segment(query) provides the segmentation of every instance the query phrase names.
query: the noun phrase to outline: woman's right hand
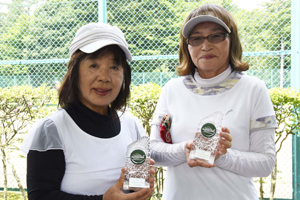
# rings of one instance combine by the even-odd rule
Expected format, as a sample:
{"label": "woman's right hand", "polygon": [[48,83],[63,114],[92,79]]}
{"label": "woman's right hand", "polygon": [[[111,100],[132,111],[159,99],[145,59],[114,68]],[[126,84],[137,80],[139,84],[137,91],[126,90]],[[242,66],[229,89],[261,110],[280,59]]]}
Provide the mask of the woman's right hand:
{"label": "woman's right hand", "polygon": [[125,194],[122,190],[124,179],[124,175],[123,170],[122,172],[119,179],[116,184],[112,186],[107,190],[103,196],[103,200],[144,200],[150,197],[154,189],[152,188],[146,188],[139,191],[127,194]]}

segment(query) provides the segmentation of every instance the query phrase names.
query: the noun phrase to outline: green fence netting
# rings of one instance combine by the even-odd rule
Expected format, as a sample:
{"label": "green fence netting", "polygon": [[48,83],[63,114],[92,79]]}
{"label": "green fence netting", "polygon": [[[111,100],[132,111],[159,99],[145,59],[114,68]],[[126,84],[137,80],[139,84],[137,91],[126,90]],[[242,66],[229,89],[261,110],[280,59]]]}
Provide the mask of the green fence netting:
{"label": "green fence netting", "polygon": [[[251,66],[249,73],[254,74],[267,82],[268,87],[290,86],[290,79],[289,72],[291,64],[291,2],[276,0],[270,1],[259,8],[251,11],[242,9],[229,1],[197,1],[175,0],[118,0],[112,1],[106,0],[106,21],[121,28],[124,32],[134,59],[131,65],[133,69],[133,84],[137,85],[145,82],[153,82],[163,85],[169,78],[174,77],[175,68],[178,64],[178,55],[179,33],[181,25],[188,12],[202,3],[211,2],[221,4],[231,12],[237,22],[244,51],[244,59],[250,61]],[[51,87],[60,82],[66,70],[66,64],[68,60],[68,47],[77,29],[84,24],[91,22],[97,22],[104,11],[99,9],[99,4],[104,1],[96,0],[75,1],[59,0],[38,1],[34,0],[14,0],[9,3],[0,3],[0,27],[1,40],[0,47],[0,87],[5,87],[22,84],[37,86],[47,82]],[[269,75],[271,69],[273,76]]]}

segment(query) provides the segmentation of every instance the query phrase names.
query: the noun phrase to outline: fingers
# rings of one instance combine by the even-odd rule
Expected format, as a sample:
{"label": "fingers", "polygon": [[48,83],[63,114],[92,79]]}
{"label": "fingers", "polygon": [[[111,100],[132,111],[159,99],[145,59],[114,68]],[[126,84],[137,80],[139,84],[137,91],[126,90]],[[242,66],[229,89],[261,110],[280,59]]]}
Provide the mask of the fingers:
{"label": "fingers", "polygon": [[227,149],[223,147],[221,147],[217,149],[217,151],[215,159],[216,160],[222,155],[226,154],[227,153]]}
{"label": "fingers", "polygon": [[150,176],[149,180],[151,184],[149,185],[153,188],[146,188],[139,191],[128,194],[124,194],[122,191],[123,183],[125,178],[124,171],[125,173],[125,168],[122,168],[122,172],[119,179],[118,180],[112,187],[110,187],[108,191],[107,190],[103,196],[103,199],[106,200],[145,200],[150,197],[151,197],[152,192],[154,191],[153,186],[154,188],[154,179],[153,175],[155,172],[154,166],[153,168],[151,165],[150,172]]}
{"label": "fingers", "polygon": [[193,142],[193,140],[188,140],[185,145],[185,149],[191,150]]}
{"label": "fingers", "polygon": [[232,140],[232,135],[231,137],[230,132],[226,127],[222,127],[222,132],[220,133],[220,137],[226,139],[226,140],[231,142]]}
{"label": "fingers", "polygon": [[133,193],[127,194],[126,195],[126,200],[144,200],[150,197],[151,197],[151,195],[154,190],[153,188],[146,188],[144,189],[143,189],[139,191]]}
{"label": "fingers", "polygon": [[209,168],[214,167],[215,167],[215,164],[211,164],[207,163],[204,162],[199,160],[189,159],[189,161],[187,162],[190,167],[198,167],[196,166],[201,167]]}
{"label": "fingers", "polygon": [[153,188],[154,186],[154,185],[155,177],[154,179],[155,171],[156,171],[154,167],[152,165],[150,168],[150,174],[149,178],[150,188]]}
{"label": "fingers", "polygon": [[156,170],[155,171],[155,167],[151,166],[150,169],[150,175],[154,175]]}
{"label": "fingers", "polygon": [[155,180],[154,175],[150,175],[148,180],[150,184],[150,188],[153,188],[154,186],[154,182]]}
{"label": "fingers", "polygon": [[103,196],[103,200],[115,200],[122,199],[122,195],[123,195],[125,194],[121,191],[122,185],[123,187],[124,177],[124,173],[122,172],[119,179],[118,180],[115,184],[116,185],[111,186],[105,193]]}
{"label": "fingers", "polygon": [[222,132],[220,133],[220,137],[219,142],[221,145],[222,146],[226,149],[230,148],[231,147],[232,137],[230,134],[230,132],[228,128],[224,127],[222,127]]}
{"label": "fingers", "polygon": [[150,165],[154,165],[155,163],[156,162],[152,159],[150,159]]}
{"label": "fingers", "polygon": [[185,148],[185,153],[187,160],[189,158],[190,150],[187,148]]}
{"label": "fingers", "polygon": [[211,164],[200,161],[196,161],[198,162],[198,166],[208,168],[215,167],[215,164]]}
{"label": "fingers", "polygon": [[230,130],[226,127],[222,127],[222,132],[226,132],[226,133],[230,134]]}
{"label": "fingers", "polygon": [[194,140],[188,140],[185,145],[185,153],[187,160],[189,158],[189,154],[192,147],[193,141]]}
{"label": "fingers", "polygon": [[115,185],[116,185],[116,187],[121,189],[123,186],[124,181],[125,177],[124,175],[123,168],[125,170],[123,167],[120,177]]}
{"label": "fingers", "polygon": [[232,140],[232,135],[231,137],[230,132],[228,128],[224,127],[222,127],[222,132],[220,134],[220,138],[218,143],[216,155],[215,160],[217,160],[220,156],[225,154],[227,153],[227,149],[231,148],[232,142],[231,144]]}
{"label": "fingers", "polygon": [[230,143],[232,142],[226,139],[221,137],[219,141],[218,148],[223,148],[227,150],[229,148],[231,148],[232,143]]}
{"label": "fingers", "polygon": [[192,142],[190,142],[190,140],[186,142],[185,147],[185,153],[187,161],[188,163],[190,151]]}
{"label": "fingers", "polygon": [[215,166],[216,165],[207,163],[197,160],[191,159],[189,158],[191,149],[193,144],[193,140],[190,140],[186,142],[185,147],[185,153],[187,161],[187,163],[191,168],[194,167],[204,167],[208,168],[215,167]]}

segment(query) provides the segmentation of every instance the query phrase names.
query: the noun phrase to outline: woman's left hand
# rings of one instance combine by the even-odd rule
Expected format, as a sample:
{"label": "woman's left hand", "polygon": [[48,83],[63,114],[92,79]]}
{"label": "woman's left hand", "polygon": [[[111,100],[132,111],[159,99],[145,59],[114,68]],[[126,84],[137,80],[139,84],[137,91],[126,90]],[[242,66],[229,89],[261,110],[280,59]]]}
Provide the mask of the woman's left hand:
{"label": "woman's left hand", "polygon": [[150,171],[150,175],[149,180],[150,184],[150,188],[153,188],[154,186],[155,177],[154,179],[155,172],[155,167],[152,166],[156,163],[155,162],[153,159],[150,159],[150,166],[151,164]]}
{"label": "woman's left hand", "polygon": [[216,155],[215,160],[217,160],[220,156],[225,154],[227,153],[227,149],[231,147],[232,137],[230,134],[230,132],[228,128],[224,127],[223,126],[220,134],[220,138],[218,143]]}
{"label": "woman's left hand", "polygon": [[[150,174],[149,178],[150,188],[153,188],[154,186],[155,177],[154,179],[155,172],[155,167],[152,166],[156,163],[155,162],[153,159],[150,159],[150,166],[151,164],[150,169]],[[124,167],[122,170],[122,171],[125,175],[126,170]]]}
{"label": "woman's left hand", "polygon": [[185,156],[186,154],[187,163],[191,168],[199,166],[200,167],[204,167],[208,168],[215,167],[215,164],[211,164],[198,160],[196,160],[189,158],[190,152],[192,148],[193,142],[193,140],[188,140],[185,145]]}

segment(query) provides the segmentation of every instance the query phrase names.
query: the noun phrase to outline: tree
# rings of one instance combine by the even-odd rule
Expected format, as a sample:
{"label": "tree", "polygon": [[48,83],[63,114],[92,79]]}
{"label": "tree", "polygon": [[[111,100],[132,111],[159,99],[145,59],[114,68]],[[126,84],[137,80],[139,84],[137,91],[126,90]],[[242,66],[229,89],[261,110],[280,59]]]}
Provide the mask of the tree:
{"label": "tree", "polygon": [[[275,143],[278,147],[276,150],[276,154],[278,154],[282,148],[283,144],[290,135],[294,135],[300,131],[300,93],[289,88],[274,88],[269,90],[269,93],[273,104],[277,122],[278,123],[278,127],[275,132]],[[278,169],[277,166],[277,160],[276,160],[274,169],[271,174],[271,182],[270,180],[271,187],[270,196],[270,200],[274,199]],[[260,199],[263,199],[264,192],[263,187],[264,180],[260,177]]]}
{"label": "tree", "polygon": [[[283,89],[281,88],[274,88],[269,91],[276,115],[276,119],[279,127],[276,131],[276,137],[275,144],[280,144],[276,152],[277,153],[282,149],[283,143],[290,135],[294,135],[300,131],[300,93],[295,91],[288,88]],[[274,199],[275,190],[276,186],[277,170],[278,172],[277,165],[277,160],[275,166],[275,167],[271,175],[271,189],[270,194],[271,192],[270,200]]]}
{"label": "tree", "polygon": [[48,103],[53,103],[56,96],[56,91],[48,89],[46,86],[34,89],[29,86],[19,86],[16,87],[0,89],[0,124],[1,122],[0,131],[0,151],[2,155],[2,159],[4,179],[4,199],[7,200],[7,189],[8,185],[7,180],[7,169],[9,164],[11,166],[13,175],[17,182],[22,194],[22,199],[26,200],[26,194],[19,177],[15,170],[14,165],[10,159],[10,151],[18,149],[17,144],[20,139],[20,135],[25,133],[27,129],[31,126],[34,120],[38,119],[54,111],[55,107],[44,107]]}
{"label": "tree", "polygon": [[[118,26],[124,33],[129,45],[129,48],[134,56],[144,56],[167,55],[177,55],[178,47],[180,25],[177,24],[183,20],[177,16],[179,12],[179,8],[175,6],[170,1],[162,0],[141,1],[127,0],[123,0],[121,1],[109,1],[107,6],[108,8],[108,23]],[[133,61],[133,67],[135,72],[151,72],[164,63],[169,70],[174,71],[178,61],[176,60],[167,60],[161,59],[162,60],[153,59],[155,60],[144,59],[146,60]]]}
{"label": "tree", "polygon": [[[28,1],[22,0],[14,0],[9,7],[9,11],[6,16],[9,21],[9,30],[5,31],[3,36],[5,42],[0,48],[3,53],[0,55],[5,60],[48,60],[38,64],[5,66],[1,71],[5,74],[26,74],[37,77],[42,76],[51,79],[61,79],[61,71],[65,72],[65,63],[51,63],[50,59],[68,59],[68,47],[77,29],[84,24],[98,21],[98,1],[84,1],[52,0],[39,2],[35,0]],[[179,34],[182,23],[189,12],[200,5],[199,1],[173,0],[153,0],[149,1],[141,0],[113,0],[107,2],[107,23],[118,26],[124,32],[133,56],[177,55],[179,46]],[[281,49],[281,40],[285,45],[285,49],[290,49],[290,4],[288,0],[282,1],[274,0],[264,5],[263,9],[257,9],[253,11],[246,11],[235,6],[231,0],[219,0],[213,2],[223,6],[230,11],[238,23],[243,46],[245,52],[262,51],[276,51]],[[135,72],[167,71],[174,72],[178,64],[178,59],[147,59],[135,60],[131,63]],[[280,68],[280,60],[279,56],[246,57],[250,62],[252,69]],[[290,66],[290,57],[285,57],[285,68]],[[212,2],[205,0],[201,4]],[[36,82],[44,82],[43,78]]]}
{"label": "tree", "polygon": [[1,56],[3,60],[30,60],[28,61],[38,60],[39,62],[31,64],[3,65],[0,70],[0,75],[4,76],[19,76],[28,75],[29,79],[26,84],[31,84],[36,87],[46,83],[54,87],[55,81],[60,81],[66,70],[66,66],[65,62],[52,62],[52,60],[68,58],[68,48],[78,28],[84,24],[91,22],[96,22],[98,17],[96,1],[84,2],[72,2],[65,0],[51,0],[34,4],[36,1],[29,2],[24,0],[14,0],[10,6],[7,15],[7,21],[9,21],[9,28],[2,35],[4,39],[4,43],[0,44]]}
{"label": "tree", "polygon": [[[286,51],[291,49],[291,4],[290,0],[273,0],[268,2],[264,3],[262,8],[259,8],[252,11],[247,11],[239,12],[236,17],[238,22],[242,42],[244,49],[244,51],[249,52],[276,51],[281,51],[281,44],[283,43]],[[252,67],[256,69],[270,68],[275,69],[280,69],[280,57],[268,56],[262,56],[259,60],[256,58],[250,59]],[[286,57],[285,62],[285,68],[290,68],[290,62]]]}

